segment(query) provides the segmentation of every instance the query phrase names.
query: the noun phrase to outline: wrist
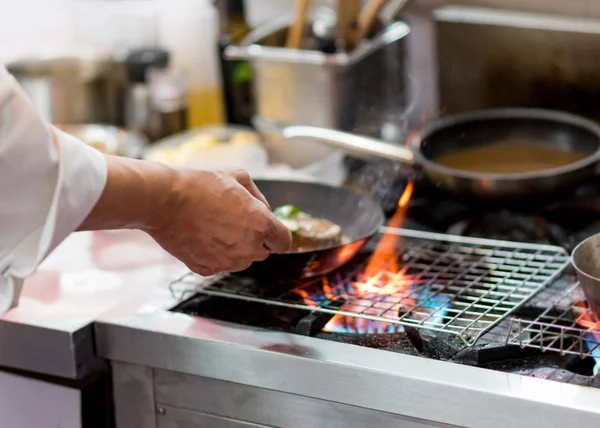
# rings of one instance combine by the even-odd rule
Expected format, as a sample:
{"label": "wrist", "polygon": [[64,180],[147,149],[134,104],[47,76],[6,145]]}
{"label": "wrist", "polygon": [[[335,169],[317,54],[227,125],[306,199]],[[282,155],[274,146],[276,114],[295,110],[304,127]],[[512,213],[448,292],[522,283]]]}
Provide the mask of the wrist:
{"label": "wrist", "polygon": [[139,228],[149,233],[153,231],[167,228],[172,222],[172,216],[174,212],[174,208],[178,203],[178,199],[177,184],[180,171],[160,163],[150,162],[144,162],[145,173],[146,177],[145,189],[148,194],[145,198],[148,202],[144,204],[144,212],[140,214],[143,223]]}
{"label": "wrist", "polygon": [[164,227],[169,223],[168,216],[171,201],[174,178],[176,171],[163,164],[136,160],[107,155],[107,182],[99,201],[78,230],[119,229],[140,229],[147,232]]}

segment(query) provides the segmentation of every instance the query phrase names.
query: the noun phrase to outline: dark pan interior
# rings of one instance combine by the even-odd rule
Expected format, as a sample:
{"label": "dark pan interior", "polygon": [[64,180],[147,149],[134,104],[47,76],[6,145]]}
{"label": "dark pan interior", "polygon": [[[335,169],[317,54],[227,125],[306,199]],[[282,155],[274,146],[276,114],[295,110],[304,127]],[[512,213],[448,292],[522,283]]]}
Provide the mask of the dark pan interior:
{"label": "dark pan interior", "polygon": [[381,207],[371,199],[346,189],[333,187],[316,183],[268,180],[256,180],[255,183],[274,209],[279,206],[293,204],[301,210],[315,217],[323,218],[338,224],[342,229],[344,234],[353,242],[373,235],[383,223],[384,218]]}
{"label": "dark pan interior", "polygon": [[565,151],[579,152],[585,155],[592,155],[599,147],[600,143],[597,135],[582,127],[541,118],[498,118],[494,119],[486,118],[487,119],[473,120],[455,124],[436,131],[426,137],[421,143],[421,152],[424,157],[433,161],[446,153],[455,152],[462,148],[485,145],[513,139],[526,140],[532,144],[547,147],[553,147]]}

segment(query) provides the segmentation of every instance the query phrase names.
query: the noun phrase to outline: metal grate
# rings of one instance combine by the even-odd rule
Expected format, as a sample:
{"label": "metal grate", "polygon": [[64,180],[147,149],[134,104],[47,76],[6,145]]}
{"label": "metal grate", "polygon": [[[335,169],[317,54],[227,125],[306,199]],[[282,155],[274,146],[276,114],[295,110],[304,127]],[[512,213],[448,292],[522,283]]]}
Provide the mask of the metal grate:
{"label": "metal grate", "polygon": [[[449,333],[458,336],[468,345],[474,344],[483,334],[506,318],[516,309],[558,276],[569,263],[569,257],[562,248],[550,246],[471,238],[395,228],[382,228],[381,233],[396,238],[394,251],[386,256],[377,251],[378,256],[373,256],[375,246],[360,254],[349,264],[327,276],[290,283],[259,284],[254,279],[231,275],[205,279],[189,273],[171,285],[208,295],[227,297],[349,317],[358,317],[386,324],[397,324]],[[377,273],[369,277],[365,274],[366,268],[377,257]]]}
{"label": "metal grate", "polygon": [[550,288],[544,292],[542,297],[549,302],[543,312],[532,320],[517,318],[511,319],[511,325],[507,339],[507,344],[517,345],[523,348],[535,348],[544,351],[558,352],[563,355],[569,354],[600,359],[600,324],[591,321],[595,319],[587,307],[583,294],[578,284],[572,285],[572,283],[567,286],[564,285]]}

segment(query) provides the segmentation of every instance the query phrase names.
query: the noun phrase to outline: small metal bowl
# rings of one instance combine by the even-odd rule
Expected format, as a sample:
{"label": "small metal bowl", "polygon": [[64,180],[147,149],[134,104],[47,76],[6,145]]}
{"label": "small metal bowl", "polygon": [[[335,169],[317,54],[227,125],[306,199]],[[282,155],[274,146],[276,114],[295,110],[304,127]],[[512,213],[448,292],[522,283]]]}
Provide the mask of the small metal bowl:
{"label": "small metal bowl", "polygon": [[[243,168],[249,172],[251,176],[259,176],[268,168],[268,154],[263,146],[261,136],[251,128],[242,126],[226,125],[209,125],[188,130],[169,136],[154,143],[146,151],[144,155],[145,160],[160,162],[175,168],[198,168],[203,169],[236,167]],[[204,145],[204,137],[208,137],[211,143]],[[233,142],[239,136],[241,144]]]}
{"label": "small metal bowl", "polygon": [[599,319],[600,311],[600,234],[596,234],[588,238],[579,244],[574,250],[572,254],[572,263],[576,271],[577,277],[585,295],[590,309],[597,319]]}
{"label": "small metal bowl", "polygon": [[106,154],[141,159],[144,149],[147,144],[147,140],[143,135],[133,132],[127,131],[111,125],[97,124],[59,124],[55,126],[63,131],[76,137],[89,145],[98,149]]}

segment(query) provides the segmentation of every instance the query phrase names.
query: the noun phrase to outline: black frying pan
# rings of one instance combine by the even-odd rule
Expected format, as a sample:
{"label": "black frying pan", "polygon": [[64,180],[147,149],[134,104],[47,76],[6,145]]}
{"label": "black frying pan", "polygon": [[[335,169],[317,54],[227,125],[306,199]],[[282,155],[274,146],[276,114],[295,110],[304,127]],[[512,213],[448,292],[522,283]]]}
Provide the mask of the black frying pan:
{"label": "black frying pan", "polygon": [[[508,108],[471,112],[443,118],[431,124],[421,131],[418,136],[410,141],[410,148],[386,143],[375,139],[323,128],[304,126],[294,126],[283,129],[283,133],[286,138],[316,139],[356,155],[375,156],[399,161],[420,167],[431,181],[443,189],[458,195],[473,197],[479,199],[524,201],[543,194],[552,196],[558,190],[578,183],[595,175],[600,161],[600,126],[589,120],[565,112],[523,108]],[[583,155],[583,159],[566,165],[537,171],[518,173],[479,173],[446,167],[437,162],[440,156],[467,148],[482,146],[511,139],[524,140],[541,147],[556,149],[566,152],[575,152]]]}
{"label": "black frying pan", "polygon": [[327,273],[351,260],[358,251],[378,230],[384,221],[383,211],[377,203],[368,197],[360,195],[350,190],[314,183],[287,181],[256,180],[255,183],[274,209],[279,206],[290,204],[315,217],[326,219],[339,225],[351,242],[347,244],[310,251],[274,254],[264,261],[255,263],[240,275],[258,278],[263,277],[274,279],[306,278]]}

